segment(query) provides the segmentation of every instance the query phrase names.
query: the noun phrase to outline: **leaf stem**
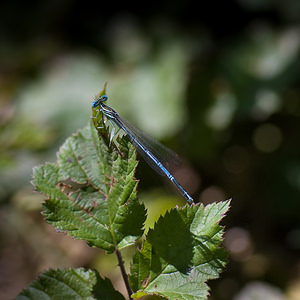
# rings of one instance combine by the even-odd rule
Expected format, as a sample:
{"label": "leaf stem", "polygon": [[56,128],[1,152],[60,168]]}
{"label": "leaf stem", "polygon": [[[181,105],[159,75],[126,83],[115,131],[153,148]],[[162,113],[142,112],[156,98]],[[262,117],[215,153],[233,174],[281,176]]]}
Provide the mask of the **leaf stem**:
{"label": "leaf stem", "polygon": [[122,258],[122,256],[120,252],[116,246],[116,253],[118,260],[118,264],[120,268],[121,272],[126,288],[128,295],[130,300],[132,300],[131,295],[132,295],[132,291],[130,286],[128,276],[125,269],[124,262]]}

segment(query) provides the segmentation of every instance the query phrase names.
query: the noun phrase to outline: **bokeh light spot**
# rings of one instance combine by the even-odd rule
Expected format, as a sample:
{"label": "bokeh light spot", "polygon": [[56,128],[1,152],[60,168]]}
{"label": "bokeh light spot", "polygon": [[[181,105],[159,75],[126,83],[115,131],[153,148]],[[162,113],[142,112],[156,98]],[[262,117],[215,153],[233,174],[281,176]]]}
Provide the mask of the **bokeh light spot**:
{"label": "bokeh light spot", "polygon": [[272,124],[263,124],[256,129],[253,135],[253,141],[255,146],[259,151],[269,153],[274,151],[278,149],[282,141],[282,133],[280,128],[279,127]]}

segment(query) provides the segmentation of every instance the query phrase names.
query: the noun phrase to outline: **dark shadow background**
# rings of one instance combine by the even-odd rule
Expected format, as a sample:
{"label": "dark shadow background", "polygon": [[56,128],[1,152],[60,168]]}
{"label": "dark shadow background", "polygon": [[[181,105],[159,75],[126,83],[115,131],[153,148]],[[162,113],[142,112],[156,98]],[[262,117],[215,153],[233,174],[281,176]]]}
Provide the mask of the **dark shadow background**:
{"label": "dark shadow background", "polygon": [[[157,130],[154,135],[185,158],[188,164],[178,172],[178,177],[197,202],[202,200],[205,204],[233,197],[231,210],[223,222],[227,231],[224,244],[230,251],[229,264],[220,279],[209,282],[211,289],[211,299],[250,299],[251,295],[263,299],[300,299],[300,224],[299,220],[300,204],[300,91],[299,86],[300,68],[300,2],[296,0],[240,0],[236,1],[208,1],[204,2],[180,1],[143,2],[132,5],[127,2],[57,1],[8,1],[0,3],[0,244],[0,299],[9,299],[17,295],[40,271],[50,267],[82,266],[97,267],[101,275],[109,276],[118,288],[123,290],[114,258],[106,257],[82,243],[56,233],[43,222],[40,212],[41,196],[32,193],[29,182],[32,167],[45,161],[55,161],[55,152],[67,136],[86,124],[90,111],[91,97],[101,89],[104,81],[108,79],[111,94],[115,93],[114,104],[130,120],[143,110],[136,110],[130,99],[150,92],[167,101],[152,104],[163,117],[152,115],[153,122],[165,130],[161,133]],[[141,181],[139,187],[141,198],[168,205],[183,204],[180,197],[142,161],[136,175]],[[160,213],[164,210],[158,204],[155,209]],[[176,120],[168,123],[169,114]],[[159,69],[164,61],[167,66]],[[139,127],[144,125],[136,119]],[[174,52],[174,60],[169,59]]]}

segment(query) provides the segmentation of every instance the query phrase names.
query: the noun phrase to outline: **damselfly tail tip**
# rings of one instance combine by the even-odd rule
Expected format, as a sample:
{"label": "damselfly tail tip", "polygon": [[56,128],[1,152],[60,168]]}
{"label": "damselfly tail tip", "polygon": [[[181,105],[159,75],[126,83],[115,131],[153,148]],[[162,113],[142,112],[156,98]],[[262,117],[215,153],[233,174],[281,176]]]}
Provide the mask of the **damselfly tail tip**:
{"label": "damselfly tail tip", "polygon": [[186,197],[187,200],[189,204],[194,204],[194,202],[193,198],[188,195],[188,197]]}

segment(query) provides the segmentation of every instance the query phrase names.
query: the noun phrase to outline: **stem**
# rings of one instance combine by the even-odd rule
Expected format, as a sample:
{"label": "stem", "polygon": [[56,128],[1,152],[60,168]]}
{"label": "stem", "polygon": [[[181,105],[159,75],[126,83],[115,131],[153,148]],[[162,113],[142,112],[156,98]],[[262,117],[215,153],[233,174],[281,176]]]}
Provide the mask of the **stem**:
{"label": "stem", "polygon": [[128,276],[125,269],[123,260],[120,252],[116,246],[116,253],[118,260],[118,264],[120,268],[121,272],[126,288],[128,295],[130,300],[132,300],[131,295],[132,295],[132,291],[130,286]]}

